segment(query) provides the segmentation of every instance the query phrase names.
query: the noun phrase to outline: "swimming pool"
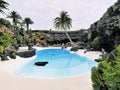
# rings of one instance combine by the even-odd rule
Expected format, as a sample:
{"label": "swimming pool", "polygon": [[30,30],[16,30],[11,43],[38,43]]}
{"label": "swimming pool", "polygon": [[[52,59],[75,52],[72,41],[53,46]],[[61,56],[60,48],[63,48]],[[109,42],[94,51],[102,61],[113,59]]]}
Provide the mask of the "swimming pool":
{"label": "swimming pool", "polygon": [[[35,57],[32,61],[31,59],[30,61],[23,64],[16,69],[14,73],[17,75],[28,77],[47,78],[55,78],[62,77],[75,76],[89,73],[91,72],[91,68],[95,66],[97,66],[97,62],[94,61],[86,57],[81,56],[77,54],[64,49],[44,49],[42,50],[37,50],[36,53],[36,59]],[[44,62],[44,61],[49,63],[44,66],[37,66],[36,67],[35,62]]]}

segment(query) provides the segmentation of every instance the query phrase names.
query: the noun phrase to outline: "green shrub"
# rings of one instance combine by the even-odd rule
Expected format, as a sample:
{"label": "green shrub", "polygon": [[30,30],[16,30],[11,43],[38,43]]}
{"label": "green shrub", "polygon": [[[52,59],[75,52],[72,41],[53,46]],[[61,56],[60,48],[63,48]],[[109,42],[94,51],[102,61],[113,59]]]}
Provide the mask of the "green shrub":
{"label": "green shrub", "polygon": [[31,42],[34,43],[36,38],[36,34],[32,33],[31,37],[29,38],[31,38]]}
{"label": "green shrub", "polygon": [[11,46],[13,44],[14,40],[11,35],[7,34],[8,33],[3,33],[0,37],[0,41],[4,47]]}
{"label": "green shrub", "polygon": [[91,43],[93,48],[97,50],[101,49],[100,48],[99,45],[100,39],[99,41],[99,36],[95,37],[97,38],[94,38],[93,42]]}
{"label": "green shrub", "polygon": [[3,54],[4,50],[4,47],[2,46],[0,46],[0,54]]}
{"label": "green shrub", "polygon": [[23,36],[21,35],[20,34],[17,38],[17,42],[20,44],[21,44],[25,41]]}
{"label": "green shrub", "polygon": [[106,85],[110,88],[107,89],[112,90],[120,90],[120,78],[119,80],[120,76],[120,58],[116,58],[117,60],[116,59],[116,64],[113,66],[111,62],[109,63],[107,63],[106,67],[105,65],[106,69],[104,70],[104,74],[103,74]]}
{"label": "green shrub", "polygon": [[0,19],[1,24],[8,26],[12,26],[11,25],[10,21],[3,18]]}
{"label": "green shrub", "polygon": [[36,35],[39,36],[46,34],[42,32],[37,32]]}
{"label": "green shrub", "polygon": [[95,66],[92,70],[91,78],[92,80],[94,90],[107,90],[107,89],[103,76],[104,78],[103,74],[104,70],[104,66],[103,63],[100,63],[98,67],[99,68],[95,68]]}
{"label": "green shrub", "polygon": [[93,86],[94,90],[120,90],[120,78],[119,80],[120,76],[120,46],[119,46],[116,48],[117,49],[112,52],[111,53],[107,58],[100,63],[99,64],[97,68],[92,69],[91,79],[92,79]]}

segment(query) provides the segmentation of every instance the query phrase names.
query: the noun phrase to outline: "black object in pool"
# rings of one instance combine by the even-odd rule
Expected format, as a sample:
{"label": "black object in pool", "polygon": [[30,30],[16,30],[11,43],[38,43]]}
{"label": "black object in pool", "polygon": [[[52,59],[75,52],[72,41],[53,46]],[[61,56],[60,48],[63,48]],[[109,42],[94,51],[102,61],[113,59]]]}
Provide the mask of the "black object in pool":
{"label": "black object in pool", "polygon": [[35,62],[35,65],[38,66],[44,66],[49,63],[47,62]]}

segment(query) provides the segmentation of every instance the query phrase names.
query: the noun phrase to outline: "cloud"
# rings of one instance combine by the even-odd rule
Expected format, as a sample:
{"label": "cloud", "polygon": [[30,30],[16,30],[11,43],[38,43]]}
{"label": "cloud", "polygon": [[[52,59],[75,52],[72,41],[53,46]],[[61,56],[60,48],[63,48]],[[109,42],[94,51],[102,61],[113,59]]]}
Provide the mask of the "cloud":
{"label": "cloud", "polygon": [[31,25],[32,28],[37,29],[47,29],[54,28],[53,25],[53,19],[58,16],[61,10],[65,10],[69,12],[68,13],[73,20],[72,29],[89,28],[91,23],[93,23],[101,17],[107,9],[109,7],[113,4],[116,0],[83,0],[50,0],[5,0],[11,5],[9,6],[10,10],[14,10],[18,12],[23,18],[28,17],[29,17],[33,20],[35,24]]}

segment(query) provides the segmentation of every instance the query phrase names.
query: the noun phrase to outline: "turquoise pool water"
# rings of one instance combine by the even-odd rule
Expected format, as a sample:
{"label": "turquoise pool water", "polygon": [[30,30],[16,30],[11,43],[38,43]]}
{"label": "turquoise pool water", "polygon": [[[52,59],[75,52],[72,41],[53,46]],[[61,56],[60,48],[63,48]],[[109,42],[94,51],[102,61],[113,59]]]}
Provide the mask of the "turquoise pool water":
{"label": "turquoise pool water", "polygon": [[[97,66],[97,62],[94,61],[85,57],[79,55],[64,49],[42,49],[44,50],[40,50],[36,51],[36,58],[32,60],[30,60],[30,61],[23,64],[16,69],[14,73],[17,75],[28,77],[32,77],[45,78],[53,78],[62,77],[75,76],[89,73],[91,72],[91,68],[95,66]],[[42,61],[46,61],[49,63],[47,64],[45,65],[47,66],[37,66],[33,63],[37,62],[41,62]]]}

